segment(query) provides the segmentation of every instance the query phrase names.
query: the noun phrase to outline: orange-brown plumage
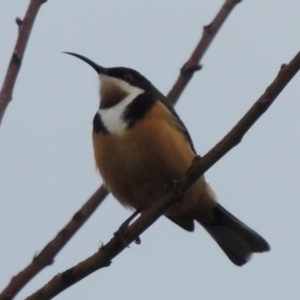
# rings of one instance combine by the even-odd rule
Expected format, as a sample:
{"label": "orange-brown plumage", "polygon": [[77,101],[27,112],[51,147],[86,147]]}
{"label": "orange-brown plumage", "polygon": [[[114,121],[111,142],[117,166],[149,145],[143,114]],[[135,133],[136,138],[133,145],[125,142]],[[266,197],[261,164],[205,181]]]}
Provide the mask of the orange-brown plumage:
{"label": "orange-brown plumage", "polygon": [[[181,132],[176,129],[177,124],[169,110],[161,102],[157,102],[145,117],[132,128],[126,130],[120,134],[111,134],[107,135],[94,133],[93,138],[96,162],[104,182],[107,187],[112,193],[124,206],[128,206],[137,209],[145,209],[158,200],[166,193],[165,183],[169,183],[174,179],[179,179],[186,172],[195,156],[195,155],[189,143]],[[203,212],[201,218],[203,222],[209,222],[213,220],[211,208],[217,204],[211,196],[209,188],[206,192],[206,184],[201,177],[197,182],[188,192],[184,201],[178,204],[165,214],[180,222],[181,214],[184,219],[188,217],[193,220],[193,213],[198,209]]]}

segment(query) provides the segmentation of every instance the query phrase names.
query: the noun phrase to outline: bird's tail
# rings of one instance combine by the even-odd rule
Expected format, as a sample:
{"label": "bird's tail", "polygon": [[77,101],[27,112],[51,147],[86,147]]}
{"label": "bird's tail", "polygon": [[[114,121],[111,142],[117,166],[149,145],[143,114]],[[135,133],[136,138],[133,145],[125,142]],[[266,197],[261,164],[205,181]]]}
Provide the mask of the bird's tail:
{"label": "bird's tail", "polygon": [[270,247],[266,240],[253,230],[239,220],[222,207],[222,206],[218,204],[214,209],[214,214],[215,218],[213,222],[209,224],[198,221],[208,232],[219,245],[231,261],[235,264],[239,266],[243,265],[249,261],[252,253],[269,251]]}

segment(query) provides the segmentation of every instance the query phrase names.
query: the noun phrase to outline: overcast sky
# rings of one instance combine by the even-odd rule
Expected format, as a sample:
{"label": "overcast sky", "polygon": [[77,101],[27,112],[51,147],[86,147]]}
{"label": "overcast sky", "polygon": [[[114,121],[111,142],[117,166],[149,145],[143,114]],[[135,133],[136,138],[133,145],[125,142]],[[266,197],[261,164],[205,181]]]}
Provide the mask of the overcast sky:
{"label": "overcast sky", "polygon": [[[77,52],[104,66],[126,66],[140,71],[162,92],[167,94],[178,75],[180,68],[190,55],[202,33],[202,27],[210,22],[224,1],[196,0],[110,1],[48,0],[42,7],[35,22],[11,102],[1,125],[0,146],[0,290],[4,288],[10,279],[31,261],[35,253],[41,250],[69,220],[100,184],[101,180],[95,168],[91,138],[92,120],[98,106],[98,78],[93,69],[79,60],[60,53],[64,51]],[[299,299],[300,283],[300,217],[300,140],[300,74],[298,74],[278,98],[272,107],[255,125],[237,147],[206,173],[206,177],[218,196],[219,202],[237,217],[261,234],[271,244],[271,252],[255,255],[250,263],[240,268],[231,263],[208,234],[198,224],[194,233],[187,233],[165,218],[159,220],[141,236],[142,242],[140,246],[134,244],[115,259],[110,267],[96,272],[61,294],[55,299],[195,299],[266,300]],[[296,0],[281,1],[245,0],[236,7],[222,28],[202,61],[204,68],[195,76],[175,108],[189,130],[199,154],[204,154],[222,138],[243,115],[276,76],[281,64],[289,62],[300,49],[300,2]],[[20,292],[16,298],[21,300],[43,285],[55,275],[93,254],[102,243],[106,243],[130,213],[110,196],[57,256],[53,265],[45,269]],[[2,82],[17,36],[15,17],[24,15],[29,1],[10,1],[0,0],[0,78]]]}

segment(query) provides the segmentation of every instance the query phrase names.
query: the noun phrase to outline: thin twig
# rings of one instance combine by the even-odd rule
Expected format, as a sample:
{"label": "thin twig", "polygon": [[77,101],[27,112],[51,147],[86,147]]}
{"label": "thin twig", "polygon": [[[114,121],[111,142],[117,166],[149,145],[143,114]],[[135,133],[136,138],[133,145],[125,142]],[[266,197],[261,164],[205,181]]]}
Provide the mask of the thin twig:
{"label": "thin twig", "polygon": [[19,28],[19,32],[15,47],[10,61],[0,94],[0,126],[7,107],[12,98],[13,89],[19,72],[26,47],[31,31],[34,22],[36,18],[38,12],[41,6],[47,0],[31,0],[26,13],[24,19],[16,18],[16,22]]}
{"label": "thin twig", "polygon": [[212,22],[208,25],[203,27],[203,35],[191,56],[181,69],[180,75],[170,91],[167,96],[170,101],[174,104],[177,102],[181,94],[184,90],[186,86],[193,76],[194,72],[201,69],[200,62],[206,51],[219,30],[233,9],[241,0],[226,0],[222,7]]}
{"label": "thin twig", "polygon": [[200,159],[195,160],[190,168],[177,185],[176,191],[170,191],[163,197],[157,201],[153,207],[142,213],[140,217],[134,222],[122,236],[122,241],[115,236],[106,245],[101,247],[95,254],[71,268],[62,273],[58,274],[43,287],[25,300],[46,300],[52,298],[75,283],[99,269],[110,265],[112,259],[125,249],[127,245],[133,241],[150,226],[170,207],[180,200],[182,196],[193,183],[222,157],[239,143],[247,132],[259,118],[270,106],[284,88],[300,69],[300,51],[288,65],[283,66],[275,79],[260,98],[255,103],[244,116],[228,134],[213,148],[204,156]]}
{"label": "thin twig", "polygon": [[87,220],[102,202],[108,193],[106,189],[102,186],[101,186],[72,218],[68,224],[61,230],[59,232],[54,239],[47,244],[41,252],[34,257],[32,261],[28,266],[15,276],[11,280],[7,287],[4,289],[0,295],[0,300],[4,300],[11,299],[37,274],[44,268],[52,264],[54,258],[63,247]]}
{"label": "thin twig", "polygon": [[[77,212],[83,218],[78,219],[75,226],[73,219],[59,232],[53,240],[48,243],[38,256],[38,262],[34,260],[24,269],[12,278],[12,279],[5,289],[0,293],[0,300],[11,299],[38,273],[44,268],[52,263],[54,258],[67,242],[78,230],[106,197],[108,193],[106,192],[99,193],[100,189],[102,191],[106,190],[101,186],[99,190],[95,192],[93,196],[83,205],[82,209]],[[239,0],[231,1],[227,0],[214,19],[210,26],[210,31],[204,29],[204,34],[189,60],[187,61],[192,62],[199,61],[203,56],[211,42],[213,38],[216,34],[233,8],[236,3],[240,2]],[[178,85],[177,82],[181,82],[184,75],[181,74],[173,88],[169,93],[175,96],[169,96],[170,101],[175,104],[184,88],[187,83],[184,85]],[[61,233],[67,229],[67,234],[62,235]],[[21,22],[18,18],[17,25]],[[85,209],[86,206],[90,209]]]}

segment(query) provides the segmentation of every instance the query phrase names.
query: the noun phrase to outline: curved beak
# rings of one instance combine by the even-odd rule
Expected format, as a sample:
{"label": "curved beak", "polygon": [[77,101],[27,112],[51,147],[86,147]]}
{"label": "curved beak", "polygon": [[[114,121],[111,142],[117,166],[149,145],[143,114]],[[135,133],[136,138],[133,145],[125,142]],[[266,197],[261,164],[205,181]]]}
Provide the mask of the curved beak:
{"label": "curved beak", "polygon": [[76,57],[84,61],[88,64],[93,68],[94,68],[97,73],[100,74],[104,74],[106,72],[106,68],[103,67],[98,65],[89,59],[81,55],[75,53],[69,52],[63,52],[63,53],[71,55]]}

